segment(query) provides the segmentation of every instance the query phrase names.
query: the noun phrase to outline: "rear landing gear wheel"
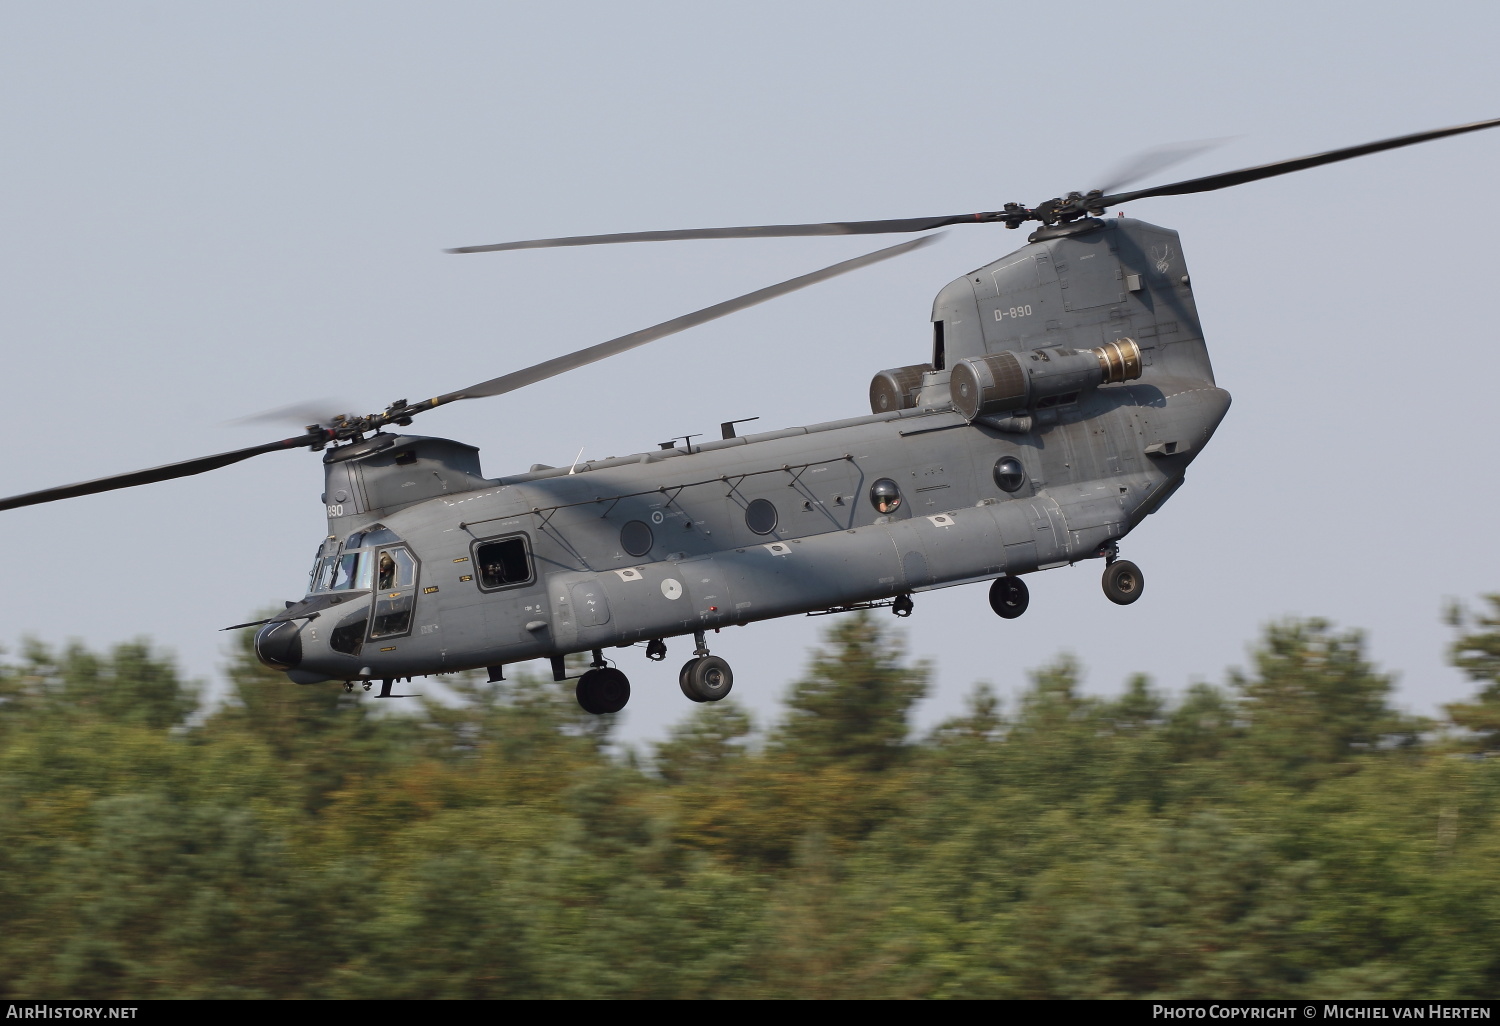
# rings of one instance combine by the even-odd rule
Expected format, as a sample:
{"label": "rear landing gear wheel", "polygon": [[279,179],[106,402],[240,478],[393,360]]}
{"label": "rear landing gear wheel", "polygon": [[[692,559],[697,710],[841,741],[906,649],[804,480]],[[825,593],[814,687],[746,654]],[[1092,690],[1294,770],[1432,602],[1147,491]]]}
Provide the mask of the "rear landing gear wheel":
{"label": "rear landing gear wheel", "polygon": [[624,673],[612,667],[602,667],[588,670],[578,680],[575,693],[579,704],[585,711],[595,715],[615,713],[624,708],[630,696],[630,687],[628,679]]}
{"label": "rear landing gear wheel", "polygon": [[1116,604],[1127,605],[1136,601],[1143,591],[1144,581],[1142,573],[1134,563],[1127,560],[1117,560],[1106,566],[1102,580],[1102,585],[1105,595]]}
{"label": "rear landing gear wheel", "polygon": [[994,612],[1002,618],[1013,619],[1022,615],[1029,607],[1029,589],[1021,577],[1007,576],[996,579],[992,584],[989,594],[989,602]]}
{"label": "rear landing gear wheel", "polygon": [[727,662],[720,657],[709,655],[696,658],[685,664],[680,674],[680,685],[684,695],[696,702],[717,702],[729,694],[733,685],[733,674]]}

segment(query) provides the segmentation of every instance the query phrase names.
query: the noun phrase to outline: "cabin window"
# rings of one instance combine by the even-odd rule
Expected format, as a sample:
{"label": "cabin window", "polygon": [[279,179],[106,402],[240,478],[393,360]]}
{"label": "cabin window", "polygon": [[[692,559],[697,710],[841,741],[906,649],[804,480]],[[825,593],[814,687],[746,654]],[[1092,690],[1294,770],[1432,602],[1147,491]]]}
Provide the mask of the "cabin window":
{"label": "cabin window", "polygon": [[945,370],[945,354],[944,321],[940,319],[933,322],[934,333],[932,366],[934,370]]}
{"label": "cabin window", "polygon": [[625,552],[632,556],[646,556],[651,550],[654,543],[653,533],[649,525],[641,521],[630,521],[621,528],[620,537],[621,546]]}
{"label": "cabin window", "polygon": [[514,586],[530,582],[533,578],[531,561],[525,536],[510,537],[483,541],[477,544],[474,551],[474,560],[477,567],[479,584],[482,589],[489,590]]}
{"label": "cabin window", "polygon": [[898,485],[892,479],[884,478],[877,481],[872,485],[870,493],[870,500],[875,509],[882,514],[890,514],[899,509],[902,503],[902,499]]}
{"label": "cabin window", "polygon": [[1015,456],[1003,456],[998,459],[993,469],[993,478],[998,487],[1007,492],[1015,492],[1021,487],[1025,480],[1025,472],[1022,464]]}
{"label": "cabin window", "polygon": [[749,503],[745,512],[745,521],[748,528],[753,532],[760,535],[765,535],[774,531],[778,523],[778,513],[773,503],[763,498],[758,498]]}

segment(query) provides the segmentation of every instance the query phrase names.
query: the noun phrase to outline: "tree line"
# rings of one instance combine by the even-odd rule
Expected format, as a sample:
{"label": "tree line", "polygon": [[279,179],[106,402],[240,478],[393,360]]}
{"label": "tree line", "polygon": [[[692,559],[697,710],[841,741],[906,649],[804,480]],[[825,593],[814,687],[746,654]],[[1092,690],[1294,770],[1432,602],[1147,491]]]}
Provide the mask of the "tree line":
{"label": "tree line", "polygon": [[457,702],[422,701],[409,715],[373,715],[365,697],[330,686],[297,687],[254,661],[246,631],[227,667],[232,699],[208,709],[168,659],[142,640],[101,652],[28,642],[0,668],[0,994],[7,998],[978,997],[1489,998],[1500,989],[1500,596],[1477,612],[1454,609],[1452,660],[1480,689],[1437,721],[1414,718],[1392,708],[1392,680],[1367,660],[1362,636],[1318,620],[1287,620],[1267,627],[1247,669],[1169,700],[1144,676],[1131,676],[1115,698],[1084,694],[1078,665],[1066,656],[1035,672],[1010,709],[980,685],[962,715],[913,738],[909,715],[930,686],[931,668],[908,659],[886,621],[861,612],[836,619],[787,695],[781,718],[758,731],[734,699],[700,706],[644,753],[611,745],[612,718],[583,714],[566,686],[527,676],[494,685],[466,675],[443,678]]}

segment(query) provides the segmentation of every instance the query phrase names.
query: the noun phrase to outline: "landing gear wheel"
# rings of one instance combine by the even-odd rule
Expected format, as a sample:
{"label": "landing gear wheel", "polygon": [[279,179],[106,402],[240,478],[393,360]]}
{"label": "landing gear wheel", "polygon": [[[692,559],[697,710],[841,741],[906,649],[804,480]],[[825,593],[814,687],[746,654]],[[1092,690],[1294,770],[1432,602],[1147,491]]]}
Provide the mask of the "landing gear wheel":
{"label": "landing gear wheel", "polygon": [[717,702],[729,694],[733,685],[733,674],[727,662],[719,657],[710,655],[694,659],[684,666],[681,676],[682,689],[689,698],[699,702]]}
{"label": "landing gear wheel", "polygon": [[679,685],[684,696],[696,703],[700,703],[706,700],[697,695],[690,687],[688,682],[690,672],[701,657],[696,657],[685,662],[679,673]]}
{"label": "landing gear wheel", "polygon": [[1023,580],[1014,576],[1008,576],[995,579],[989,593],[989,602],[994,612],[1002,618],[1013,619],[1022,615],[1029,607],[1029,589]]}
{"label": "landing gear wheel", "polygon": [[1106,566],[1102,580],[1102,585],[1105,595],[1116,604],[1127,605],[1136,601],[1142,593],[1144,584],[1143,574],[1135,564],[1127,560],[1117,560]]}
{"label": "landing gear wheel", "polygon": [[579,678],[575,692],[579,704],[585,711],[595,715],[615,713],[624,708],[630,696],[630,687],[628,679],[624,673],[612,667],[602,667],[589,670]]}

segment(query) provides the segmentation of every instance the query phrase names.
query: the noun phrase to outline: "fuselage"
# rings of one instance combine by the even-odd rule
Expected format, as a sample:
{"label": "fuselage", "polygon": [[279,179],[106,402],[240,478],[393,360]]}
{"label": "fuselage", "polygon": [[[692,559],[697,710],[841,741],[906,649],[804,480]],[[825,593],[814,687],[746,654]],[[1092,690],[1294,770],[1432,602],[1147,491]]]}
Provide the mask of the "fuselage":
{"label": "fuselage", "polygon": [[[406,677],[497,665],[660,639],[1053,567],[1104,554],[1171,494],[1226,412],[1230,397],[1214,383],[1174,234],[1133,221],[1038,241],[949,285],[934,304],[935,351],[905,409],[489,480],[479,475],[476,450],[447,440],[387,435],[328,455],[329,533],[313,569],[313,592],[261,631],[261,655],[300,682]],[[965,356],[1008,351],[1039,356],[1127,335],[1141,343],[1145,364],[1137,380],[1100,385],[1018,418],[965,420],[947,399],[947,368]],[[1105,302],[1083,306],[1088,287]]]}

